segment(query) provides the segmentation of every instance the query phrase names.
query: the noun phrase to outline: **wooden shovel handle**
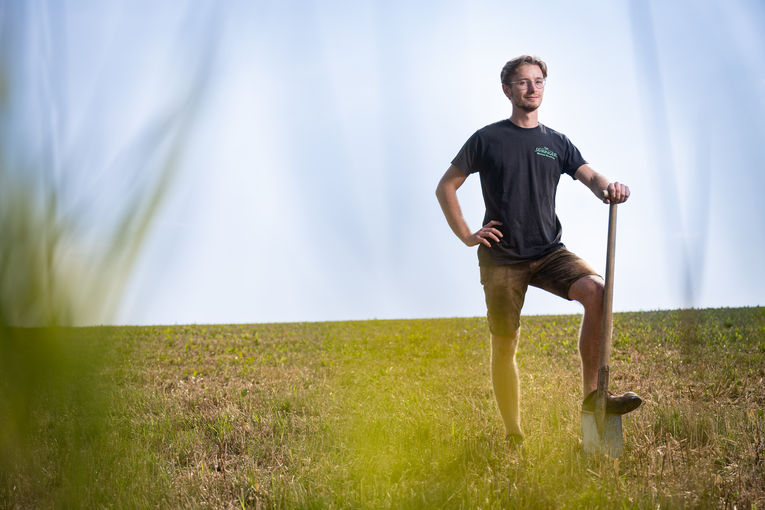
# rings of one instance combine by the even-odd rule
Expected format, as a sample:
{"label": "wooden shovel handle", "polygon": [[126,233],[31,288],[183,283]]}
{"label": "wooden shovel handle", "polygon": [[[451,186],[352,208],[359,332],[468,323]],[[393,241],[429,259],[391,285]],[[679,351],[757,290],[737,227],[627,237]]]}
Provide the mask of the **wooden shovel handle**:
{"label": "wooden shovel handle", "polygon": [[[609,217],[607,243],[607,250],[605,284],[603,300],[603,309],[600,351],[600,365],[598,376],[597,398],[595,404],[595,418],[599,434],[603,437],[604,431],[610,367],[609,368],[612,334],[612,313],[613,293],[617,208],[617,203],[611,203],[609,207]],[[604,189],[603,197],[608,199],[608,193]]]}
{"label": "wooden shovel handle", "polygon": [[[600,364],[601,368],[609,366],[612,334],[612,311],[614,280],[615,250],[616,227],[617,215],[617,204],[613,203],[609,205],[609,215],[605,283],[603,302],[603,316],[600,351]],[[603,391],[607,390],[607,381]]]}

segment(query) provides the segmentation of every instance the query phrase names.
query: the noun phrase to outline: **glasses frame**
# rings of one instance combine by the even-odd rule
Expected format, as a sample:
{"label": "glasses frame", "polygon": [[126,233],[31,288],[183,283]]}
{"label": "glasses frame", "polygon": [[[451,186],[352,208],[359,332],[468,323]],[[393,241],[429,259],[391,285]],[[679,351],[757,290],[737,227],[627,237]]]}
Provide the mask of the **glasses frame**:
{"label": "glasses frame", "polygon": [[536,81],[531,81],[526,79],[514,81],[510,81],[509,83],[511,86],[515,84],[522,84],[522,88],[525,90],[528,90],[530,85],[533,85],[535,89],[544,89],[546,85],[546,78],[541,80],[542,84],[541,86],[536,86]]}

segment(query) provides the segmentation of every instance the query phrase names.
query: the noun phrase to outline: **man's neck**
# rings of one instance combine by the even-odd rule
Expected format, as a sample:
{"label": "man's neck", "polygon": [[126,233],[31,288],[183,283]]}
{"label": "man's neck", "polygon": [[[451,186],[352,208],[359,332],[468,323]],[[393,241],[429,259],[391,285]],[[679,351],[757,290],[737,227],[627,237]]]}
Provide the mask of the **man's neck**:
{"label": "man's neck", "polygon": [[510,120],[512,122],[516,125],[523,128],[533,128],[539,126],[538,118],[538,114],[537,110],[531,111],[533,112],[528,112],[514,108]]}

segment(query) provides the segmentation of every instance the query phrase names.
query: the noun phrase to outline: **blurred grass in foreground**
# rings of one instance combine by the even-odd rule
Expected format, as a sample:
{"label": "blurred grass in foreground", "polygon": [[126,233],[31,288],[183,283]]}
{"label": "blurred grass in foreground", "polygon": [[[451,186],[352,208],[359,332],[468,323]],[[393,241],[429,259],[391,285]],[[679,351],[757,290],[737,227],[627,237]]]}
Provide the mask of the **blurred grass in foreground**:
{"label": "blurred grass in foreground", "polygon": [[[107,377],[121,361],[99,330],[71,326],[112,321],[125,287],[155,217],[173,181],[208,78],[215,33],[198,40],[201,48],[183,47],[194,56],[188,63],[185,90],[174,90],[173,105],[156,114],[133,138],[123,141],[110,165],[94,165],[95,146],[108,144],[106,135],[120,137],[116,121],[107,127],[87,124],[95,111],[72,111],[65,94],[51,87],[66,88],[66,70],[58,64],[66,61],[65,27],[57,22],[68,14],[58,3],[18,3],[0,6],[0,508],[49,508],[140,507],[158,505],[166,488],[162,476],[153,471],[152,453],[142,449],[131,424],[130,392],[121,391],[121,382]],[[184,27],[204,19],[195,12]],[[107,190],[102,185],[111,181],[117,183]],[[134,70],[126,69],[121,71],[132,78]],[[122,93],[120,102],[131,100]]]}
{"label": "blurred grass in foreground", "polygon": [[[101,375],[110,362],[108,345],[97,335],[68,327],[87,311],[101,316],[129,267],[130,259],[123,259],[124,268],[103,262],[100,269],[94,265],[100,262],[97,257],[112,257],[111,253],[88,252],[89,260],[76,261],[88,278],[76,279],[59,247],[70,231],[69,225],[56,223],[54,210],[39,212],[33,207],[35,193],[22,187],[10,185],[0,171],[3,184],[0,194],[0,390],[0,500],[22,507],[89,507],[113,502],[121,490],[119,484],[132,483],[126,472],[141,460],[130,456],[130,444],[123,442],[124,434],[115,418],[110,400],[115,388]],[[141,243],[141,236],[122,233],[114,239],[115,247]],[[138,489],[147,490],[146,476]],[[54,197],[48,197],[47,204],[54,203]],[[153,213],[146,212],[146,222]]]}

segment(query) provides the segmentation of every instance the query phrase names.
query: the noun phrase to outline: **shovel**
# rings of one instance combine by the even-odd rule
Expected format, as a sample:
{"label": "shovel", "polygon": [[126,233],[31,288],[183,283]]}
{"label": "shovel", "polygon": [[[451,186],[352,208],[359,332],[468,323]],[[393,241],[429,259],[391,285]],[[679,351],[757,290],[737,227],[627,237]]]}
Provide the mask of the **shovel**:
{"label": "shovel", "polygon": [[[605,454],[615,458],[623,452],[622,431],[622,419],[621,415],[606,414],[606,401],[608,392],[609,374],[609,363],[612,334],[612,309],[617,205],[611,202],[609,212],[606,270],[603,310],[603,320],[600,350],[600,366],[598,374],[598,384],[594,412],[582,412],[583,449],[586,454]],[[609,197],[604,190],[604,198]]]}

